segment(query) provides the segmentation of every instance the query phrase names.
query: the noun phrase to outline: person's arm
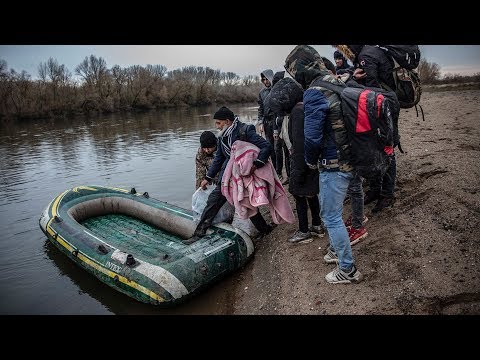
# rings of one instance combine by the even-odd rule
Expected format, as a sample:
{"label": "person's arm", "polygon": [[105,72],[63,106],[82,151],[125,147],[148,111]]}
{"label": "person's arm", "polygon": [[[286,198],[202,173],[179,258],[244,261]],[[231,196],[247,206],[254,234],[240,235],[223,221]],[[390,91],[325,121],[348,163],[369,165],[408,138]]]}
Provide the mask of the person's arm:
{"label": "person's arm", "polygon": [[202,155],[198,150],[195,158],[196,168],[196,187],[197,189],[200,185],[202,180],[205,179],[206,173],[206,167],[202,160]]}
{"label": "person's arm", "polygon": [[263,125],[264,115],[264,102],[262,96],[262,92],[261,90],[258,97],[258,101],[257,101],[259,106],[258,109],[258,123],[259,125]]}
{"label": "person's arm", "polygon": [[320,155],[324,129],[327,114],[329,110],[329,106],[328,101],[324,94],[319,89],[310,88],[305,91],[304,98],[304,138],[305,161],[310,168],[314,168],[318,166],[318,159]]}
{"label": "person's arm", "polygon": [[214,159],[212,163],[207,172],[207,174],[205,177],[208,182],[211,183],[220,170],[225,160],[225,157],[222,150],[221,139],[220,137],[217,141],[217,148]]}
{"label": "person's arm", "polygon": [[381,87],[380,83],[378,79],[378,61],[375,57],[371,56],[367,53],[368,54],[362,55],[359,59],[362,64],[362,68],[366,75],[365,82],[365,86],[370,87]]}
{"label": "person's arm", "polygon": [[257,159],[253,162],[254,166],[251,168],[255,168],[252,172],[257,168],[264,166],[267,162],[272,150],[272,145],[263,137],[256,133],[254,125],[248,125],[246,131],[246,141],[250,142],[256,146],[260,149]]}

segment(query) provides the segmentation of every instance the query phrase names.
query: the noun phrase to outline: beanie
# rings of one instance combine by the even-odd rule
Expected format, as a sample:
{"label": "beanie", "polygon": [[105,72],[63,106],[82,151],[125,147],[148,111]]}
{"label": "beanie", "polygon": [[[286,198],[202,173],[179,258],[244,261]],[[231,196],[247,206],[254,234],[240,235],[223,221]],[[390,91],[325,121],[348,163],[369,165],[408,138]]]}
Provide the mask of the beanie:
{"label": "beanie", "polygon": [[229,120],[234,121],[235,117],[233,112],[231,110],[224,106],[220,107],[215,113],[213,118],[219,120]]}
{"label": "beanie", "polygon": [[210,131],[205,131],[201,134],[200,139],[200,143],[202,148],[211,148],[216,147],[217,143],[217,139],[214,133]]}
{"label": "beanie", "polygon": [[343,54],[341,52],[337,50],[337,51],[334,52],[334,59],[343,59]]}

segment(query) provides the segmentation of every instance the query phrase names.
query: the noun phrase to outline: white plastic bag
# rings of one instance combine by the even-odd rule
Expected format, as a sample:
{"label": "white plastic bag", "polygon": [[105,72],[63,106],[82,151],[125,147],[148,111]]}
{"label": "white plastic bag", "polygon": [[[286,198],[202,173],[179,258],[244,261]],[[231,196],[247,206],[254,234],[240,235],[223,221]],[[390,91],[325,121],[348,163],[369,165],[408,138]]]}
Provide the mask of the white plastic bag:
{"label": "white plastic bag", "polygon": [[[199,187],[192,196],[192,202],[193,220],[197,225],[200,220],[202,213],[206,206],[208,198],[210,194],[214,189],[216,185],[207,185],[206,191]],[[217,214],[214,219],[212,223],[213,224],[230,220],[234,216],[235,210],[234,206],[227,202],[222,206]]]}
{"label": "white plastic bag", "polygon": [[233,220],[231,225],[234,227],[244,231],[248,235],[251,237],[258,235],[258,231],[253,224],[250,219],[242,219],[235,213]]}

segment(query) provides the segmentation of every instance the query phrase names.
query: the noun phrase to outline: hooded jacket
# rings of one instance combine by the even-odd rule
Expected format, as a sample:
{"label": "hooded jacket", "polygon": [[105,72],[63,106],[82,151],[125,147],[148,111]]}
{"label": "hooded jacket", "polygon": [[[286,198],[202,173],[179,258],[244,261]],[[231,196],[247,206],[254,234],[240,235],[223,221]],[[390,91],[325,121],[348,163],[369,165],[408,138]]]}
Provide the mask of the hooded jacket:
{"label": "hooded jacket", "polygon": [[340,97],[335,93],[318,85],[319,80],[340,84],[341,80],[336,79],[326,67],[321,57],[315,49],[306,45],[297,45],[287,57],[285,63],[285,68],[290,75],[306,89],[303,99],[304,107],[305,162],[310,165],[317,165],[318,161],[324,159],[329,162],[338,160],[338,171],[352,171],[354,167],[350,166],[350,144],[343,120],[342,115]]}
{"label": "hooded jacket", "polygon": [[265,119],[270,120],[271,114],[269,115],[265,110],[264,106],[265,100],[268,95],[270,92],[273,82],[274,74],[272,70],[271,69],[267,69],[261,72],[261,77],[264,77],[268,79],[271,85],[260,90],[258,100],[258,106],[259,104],[258,113],[258,123],[262,125]]}
{"label": "hooded jacket", "polygon": [[310,170],[305,162],[304,141],[304,121],[303,90],[300,84],[291,78],[284,78],[277,83],[271,90],[269,98],[269,105],[275,113],[285,115],[289,114],[285,121],[288,121],[288,137],[292,145],[290,159],[290,174],[289,191],[292,195],[301,196],[313,196],[319,194],[319,175],[318,170]]}
{"label": "hooded jacket", "polygon": [[337,47],[341,53],[351,60],[355,68],[361,67],[367,75],[365,79],[358,82],[368,87],[374,87],[381,88],[382,83],[384,83],[391,88],[395,88],[395,82],[393,76],[394,61],[381,49],[374,45],[337,45]]}

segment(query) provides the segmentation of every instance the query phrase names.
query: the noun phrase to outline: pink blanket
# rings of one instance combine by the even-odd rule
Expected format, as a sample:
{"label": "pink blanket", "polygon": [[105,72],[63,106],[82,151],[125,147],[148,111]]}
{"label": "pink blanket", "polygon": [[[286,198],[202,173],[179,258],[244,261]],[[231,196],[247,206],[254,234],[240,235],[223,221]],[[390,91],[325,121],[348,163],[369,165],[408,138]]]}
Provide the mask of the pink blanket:
{"label": "pink blanket", "polygon": [[232,144],[230,159],[226,167],[222,180],[222,193],[230,204],[234,205],[236,213],[244,220],[256,214],[260,205],[268,205],[273,220],[275,224],[288,223],[295,223],[295,218],[286,193],[270,160],[262,167],[258,169],[250,176],[251,168],[259,153],[259,148],[251,143],[238,140]]}

